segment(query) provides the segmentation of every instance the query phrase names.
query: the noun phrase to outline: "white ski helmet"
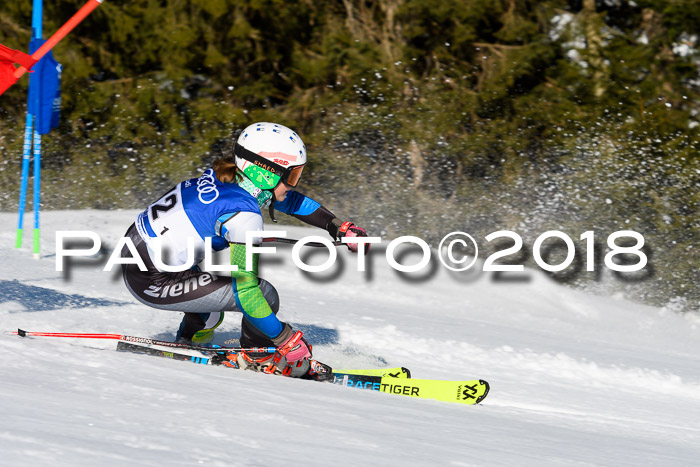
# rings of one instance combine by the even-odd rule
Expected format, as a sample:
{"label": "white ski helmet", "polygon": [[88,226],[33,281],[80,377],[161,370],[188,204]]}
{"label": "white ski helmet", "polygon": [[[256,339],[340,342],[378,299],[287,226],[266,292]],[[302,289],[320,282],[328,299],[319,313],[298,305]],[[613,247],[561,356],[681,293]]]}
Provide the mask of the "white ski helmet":
{"label": "white ski helmet", "polygon": [[270,190],[275,188],[281,180],[292,187],[296,187],[306,161],[306,148],[300,137],[288,127],[278,124],[266,122],[252,124],[243,130],[234,146],[235,165],[259,188],[265,190]]}

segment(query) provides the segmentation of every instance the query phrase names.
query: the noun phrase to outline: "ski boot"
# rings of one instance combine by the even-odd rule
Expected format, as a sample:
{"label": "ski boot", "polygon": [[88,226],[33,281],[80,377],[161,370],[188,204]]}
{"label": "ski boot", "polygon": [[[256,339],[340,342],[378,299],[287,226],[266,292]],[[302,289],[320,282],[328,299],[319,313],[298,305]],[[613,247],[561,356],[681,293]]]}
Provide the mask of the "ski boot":
{"label": "ski boot", "polygon": [[218,312],[216,313],[186,313],[182,320],[176,335],[176,342],[182,342],[204,344],[208,344],[213,340],[214,334],[214,329],[218,327],[222,322],[224,317],[224,313]]}

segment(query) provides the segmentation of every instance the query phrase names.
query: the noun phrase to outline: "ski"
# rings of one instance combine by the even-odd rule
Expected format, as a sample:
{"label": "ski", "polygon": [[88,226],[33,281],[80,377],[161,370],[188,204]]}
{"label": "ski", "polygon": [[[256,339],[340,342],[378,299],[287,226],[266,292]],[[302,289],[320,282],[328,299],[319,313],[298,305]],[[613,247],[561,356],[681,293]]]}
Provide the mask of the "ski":
{"label": "ski", "polygon": [[[183,361],[191,361],[192,363],[210,365],[221,364],[220,358],[216,358],[215,354],[206,355],[200,350],[195,350],[195,352],[185,353],[185,349],[178,349],[178,351],[167,349],[160,349],[148,344],[138,344],[125,341],[118,341],[116,351],[126,351],[134,353],[138,353],[151,355]],[[194,354],[196,351],[200,355]]]}
{"label": "ski", "polygon": [[[119,341],[117,344],[117,351],[125,351],[134,353],[145,354],[182,361],[188,361],[196,364],[213,365],[222,365],[226,362],[230,362],[229,355],[238,353],[235,350],[222,348],[209,348],[202,350],[187,351],[183,350],[159,349],[157,345]],[[384,376],[403,379],[410,378],[410,372],[407,368],[399,367],[394,368],[382,369],[358,369],[342,370],[344,374],[348,374],[370,376]]]}
{"label": "ski", "polygon": [[[176,360],[189,361],[199,364],[218,365],[230,360],[225,357],[226,353],[232,353],[240,352],[243,348],[232,346],[222,346],[207,344],[181,343],[142,337],[119,334],[84,333],[71,333],[28,331],[20,329],[12,333],[21,337],[49,337],[72,338],[105,339],[120,340],[117,344],[117,350],[148,354]],[[410,378],[410,373],[407,369],[399,367],[382,370],[341,370],[345,373],[352,374],[362,374],[380,376],[391,376],[401,378]],[[264,353],[273,353],[277,350],[273,347],[259,347],[259,348],[244,349],[249,352]],[[238,339],[229,339],[223,343],[229,345],[237,343]],[[157,347],[166,347],[162,349]]]}
{"label": "ski", "polygon": [[[489,383],[483,380],[456,380],[452,381],[413,379],[409,370],[402,367],[384,369],[353,369],[333,370],[332,377],[334,383],[339,385],[419,398],[466,404],[470,405],[480,403],[489,393]],[[268,347],[264,348],[244,349],[237,347],[229,347],[175,342],[117,334],[31,332],[19,329],[15,334],[23,337],[32,336],[78,338],[111,339],[118,340],[117,350],[146,354],[204,365],[224,365],[228,367],[237,368],[235,355],[242,351],[264,353],[273,353],[277,349]],[[325,366],[319,363],[319,367]]]}
{"label": "ski", "polygon": [[403,380],[385,376],[367,375],[342,373],[334,371],[335,383],[343,386],[378,391],[386,393],[426,399],[430,399],[448,402],[454,402],[471,405],[480,403],[488,394],[490,387],[487,381],[481,380],[448,381],[440,380],[407,379]]}

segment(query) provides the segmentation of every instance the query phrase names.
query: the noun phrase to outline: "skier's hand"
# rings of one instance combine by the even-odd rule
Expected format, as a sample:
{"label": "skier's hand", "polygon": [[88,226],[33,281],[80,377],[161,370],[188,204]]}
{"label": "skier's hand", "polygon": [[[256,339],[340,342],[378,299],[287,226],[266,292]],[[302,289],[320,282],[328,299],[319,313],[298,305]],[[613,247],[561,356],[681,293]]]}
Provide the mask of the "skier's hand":
{"label": "skier's hand", "polygon": [[[338,234],[337,234],[339,238],[364,237],[368,236],[366,231],[362,228],[357,226],[351,222],[343,222],[338,228]],[[354,253],[358,253],[359,245],[356,243],[347,243],[348,248]],[[369,250],[370,244],[366,243],[364,246],[364,254],[366,255]]]}

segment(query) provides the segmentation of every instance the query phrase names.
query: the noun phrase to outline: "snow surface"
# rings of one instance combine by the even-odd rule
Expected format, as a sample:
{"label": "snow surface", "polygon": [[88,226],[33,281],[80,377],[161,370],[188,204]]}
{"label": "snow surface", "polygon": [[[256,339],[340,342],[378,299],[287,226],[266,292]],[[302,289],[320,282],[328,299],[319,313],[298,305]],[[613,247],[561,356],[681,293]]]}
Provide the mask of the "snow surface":
{"label": "snow surface", "polygon": [[[172,340],[182,315],[148,308],[135,301],[124,287],[119,272],[100,272],[107,258],[82,260],[62,273],[55,271],[55,230],[95,230],[110,252],[137,212],[65,211],[43,213],[41,259],[32,259],[29,234],[22,249],[14,249],[16,214],[0,212],[0,260],[3,266],[0,278],[0,465],[272,466],[277,465],[697,465],[700,461],[700,321],[695,314],[682,315],[609,297],[598,297],[561,286],[537,271],[528,271],[530,281],[495,282],[490,274],[450,273],[440,265],[429,274],[399,275],[387,266],[380,247],[370,257],[371,273],[357,273],[350,252],[338,251],[344,267],[334,274],[306,274],[291,264],[289,247],[262,261],[261,274],[276,286],[282,298],[281,316],[306,332],[317,358],[338,368],[408,366],[416,378],[481,378],[490,381],[491,393],[479,407],[423,400],[114,351],[117,341],[50,338],[20,338],[8,333],[19,328],[36,331],[116,333]],[[234,313],[223,322],[215,342],[239,336],[240,317]],[[316,234],[320,231],[288,227],[290,237]],[[315,252],[309,262],[322,263],[326,256]]]}

